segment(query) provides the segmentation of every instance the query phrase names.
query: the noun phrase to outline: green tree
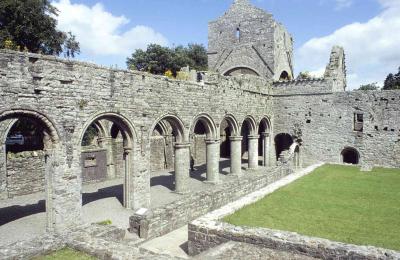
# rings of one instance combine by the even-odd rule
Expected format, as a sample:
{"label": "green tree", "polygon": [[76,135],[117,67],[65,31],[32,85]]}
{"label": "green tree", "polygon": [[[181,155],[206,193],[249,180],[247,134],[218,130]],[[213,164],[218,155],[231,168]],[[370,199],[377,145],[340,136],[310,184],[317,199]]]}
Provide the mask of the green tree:
{"label": "green tree", "polygon": [[309,73],[311,72],[305,71],[304,72],[300,72],[297,78],[297,80],[307,80],[315,78]]}
{"label": "green tree", "polygon": [[63,51],[67,57],[72,57],[80,51],[79,44],[71,33],[66,33],[56,29],[57,21],[54,17],[57,16],[58,10],[51,5],[50,1],[46,0],[0,0],[0,48],[5,48],[5,42],[10,41],[20,49],[24,49],[35,53],[39,52],[51,55],[60,55]]}
{"label": "green tree", "polygon": [[372,83],[363,85],[360,86],[359,90],[377,90],[379,89],[379,85],[378,87],[377,82]]}
{"label": "green tree", "polygon": [[202,45],[196,44],[190,44],[186,47],[180,45],[173,48],[164,47],[156,44],[150,44],[145,51],[140,49],[136,50],[131,56],[127,58],[127,64],[128,68],[143,71],[149,72],[153,74],[164,75],[165,72],[169,70],[176,76],[177,72],[183,67],[188,66],[197,70],[207,70],[207,55],[206,50]]}
{"label": "green tree", "polygon": [[203,45],[199,44],[189,44],[187,48],[187,55],[194,63],[192,67],[197,70],[199,71],[208,69],[208,60],[207,51],[205,47]]}
{"label": "green tree", "polygon": [[396,89],[400,89],[400,68],[399,66],[398,72],[399,73],[395,74],[390,73],[387,77],[384,83],[384,85],[383,89],[386,90]]}

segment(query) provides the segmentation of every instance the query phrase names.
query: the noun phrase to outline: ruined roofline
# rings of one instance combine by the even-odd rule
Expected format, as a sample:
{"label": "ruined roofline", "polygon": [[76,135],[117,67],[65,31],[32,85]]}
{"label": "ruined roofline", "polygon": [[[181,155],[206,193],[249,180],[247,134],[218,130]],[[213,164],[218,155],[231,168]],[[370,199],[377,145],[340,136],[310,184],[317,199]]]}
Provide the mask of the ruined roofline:
{"label": "ruined roofline", "polygon": [[[22,57],[28,59],[34,59],[30,63],[35,63],[39,60],[42,60],[46,62],[56,62],[60,64],[64,64],[66,66],[77,66],[101,70],[105,70],[109,72],[121,72],[144,77],[148,77],[159,80],[172,82],[189,84],[201,87],[205,84],[208,85],[217,85],[223,80],[229,81],[230,80],[250,80],[252,79],[266,82],[265,83],[265,87],[272,86],[272,82],[269,81],[264,78],[259,76],[249,75],[227,76],[222,75],[216,72],[210,71],[196,71],[204,74],[205,78],[204,82],[200,82],[187,80],[182,80],[173,78],[169,78],[163,75],[152,74],[148,72],[133,70],[115,68],[94,64],[96,63],[75,60],[71,60],[52,55],[48,55],[28,52],[23,52],[5,49],[0,49],[0,57],[4,55],[12,55],[12,57]],[[261,90],[260,93],[264,93]]]}
{"label": "ruined roofline", "polygon": [[297,79],[286,81],[277,81],[273,82],[273,86],[277,85],[281,86],[296,85],[306,83],[308,83],[323,82],[328,80],[325,78],[314,78],[312,79]]}

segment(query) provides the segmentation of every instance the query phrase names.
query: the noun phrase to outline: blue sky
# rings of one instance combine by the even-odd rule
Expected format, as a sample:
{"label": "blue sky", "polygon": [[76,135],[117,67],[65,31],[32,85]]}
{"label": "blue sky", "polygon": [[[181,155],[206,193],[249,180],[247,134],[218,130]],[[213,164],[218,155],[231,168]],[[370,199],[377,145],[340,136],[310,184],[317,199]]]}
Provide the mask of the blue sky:
{"label": "blue sky", "polygon": [[[396,14],[400,9],[400,0],[251,0],[253,4],[273,14],[276,20],[284,24],[294,37],[295,43],[295,67],[296,73],[307,70],[320,76],[329,59],[330,48],[336,44],[344,46],[347,53],[349,84],[352,89],[360,84],[378,81],[380,85],[389,72],[395,72],[400,64],[400,58],[396,46],[400,39],[394,32],[400,28],[400,17]],[[145,48],[148,43],[154,42],[168,46],[191,43],[201,43],[207,46],[207,23],[222,15],[226,11],[233,0],[120,0],[57,0],[53,2],[59,10],[59,29],[73,32],[81,43],[82,53],[78,59],[92,62],[107,66],[116,65],[120,68],[125,68],[125,58],[137,48]],[[395,27],[390,30],[384,27]],[[371,46],[364,45],[371,42]]]}

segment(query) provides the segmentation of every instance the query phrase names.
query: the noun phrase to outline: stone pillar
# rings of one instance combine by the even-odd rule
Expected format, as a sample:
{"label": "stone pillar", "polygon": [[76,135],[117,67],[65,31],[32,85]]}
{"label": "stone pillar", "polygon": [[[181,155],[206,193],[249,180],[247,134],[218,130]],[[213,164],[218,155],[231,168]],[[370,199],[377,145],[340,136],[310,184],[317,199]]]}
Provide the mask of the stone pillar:
{"label": "stone pillar", "polygon": [[267,132],[261,134],[262,138],[263,152],[263,166],[265,167],[269,166],[269,133],[265,133]]}
{"label": "stone pillar", "polygon": [[248,168],[251,169],[257,169],[258,167],[258,142],[259,136],[257,135],[255,136],[248,136],[249,143],[248,154]]}
{"label": "stone pillar", "polygon": [[126,208],[130,208],[132,204],[131,191],[131,165],[130,167],[131,162],[132,148],[124,148],[124,183],[123,187],[124,195],[124,207]]}
{"label": "stone pillar", "polygon": [[241,174],[242,156],[242,141],[243,137],[239,136],[231,136],[230,138],[229,136],[231,152],[230,157],[231,162],[230,173],[233,175],[239,175]]}
{"label": "stone pillar", "polygon": [[220,159],[219,150],[220,140],[206,140],[206,155],[207,175],[207,183],[210,183],[215,184],[219,182],[219,157]]}
{"label": "stone pillar", "polygon": [[190,156],[190,143],[183,143],[181,144],[175,144],[175,192],[181,194],[189,193],[188,192],[188,181],[190,174],[189,176]]}
{"label": "stone pillar", "polygon": [[106,149],[107,165],[107,175],[109,179],[112,179],[116,177],[115,172],[115,168],[112,143],[112,138],[110,137],[99,138],[99,143],[101,147]]}

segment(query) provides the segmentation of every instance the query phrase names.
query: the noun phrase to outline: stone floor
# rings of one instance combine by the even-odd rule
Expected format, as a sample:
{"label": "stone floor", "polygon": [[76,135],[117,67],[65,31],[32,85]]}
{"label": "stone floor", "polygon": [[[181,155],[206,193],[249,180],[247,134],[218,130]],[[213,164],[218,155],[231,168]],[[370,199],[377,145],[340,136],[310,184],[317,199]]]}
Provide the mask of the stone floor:
{"label": "stone floor", "polygon": [[[38,193],[0,201],[0,234],[8,234],[10,235],[0,237],[0,246],[22,240],[28,240],[45,233],[46,219],[44,193]],[[117,179],[98,183],[89,184],[83,186],[83,219],[85,223],[94,223],[106,220],[111,220],[113,224],[126,230],[129,226],[129,216],[133,215],[133,212],[122,207],[123,195],[123,179]],[[174,186],[173,184],[174,178],[172,171],[160,171],[152,173],[151,182],[151,208],[156,208],[170,203],[178,199],[182,196],[173,192]],[[213,189],[215,185],[205,183],[206,177],[206,165],[195,166],[195,170],[190,173],[189,187],[192,192],[209,189]],[[221,159],[220,164],[220,182],[228,181],[232,177],[228,175],[229,171],[229,160],[225,159]],[[243,164],[243,169],[246,169],[247,164]]]}

